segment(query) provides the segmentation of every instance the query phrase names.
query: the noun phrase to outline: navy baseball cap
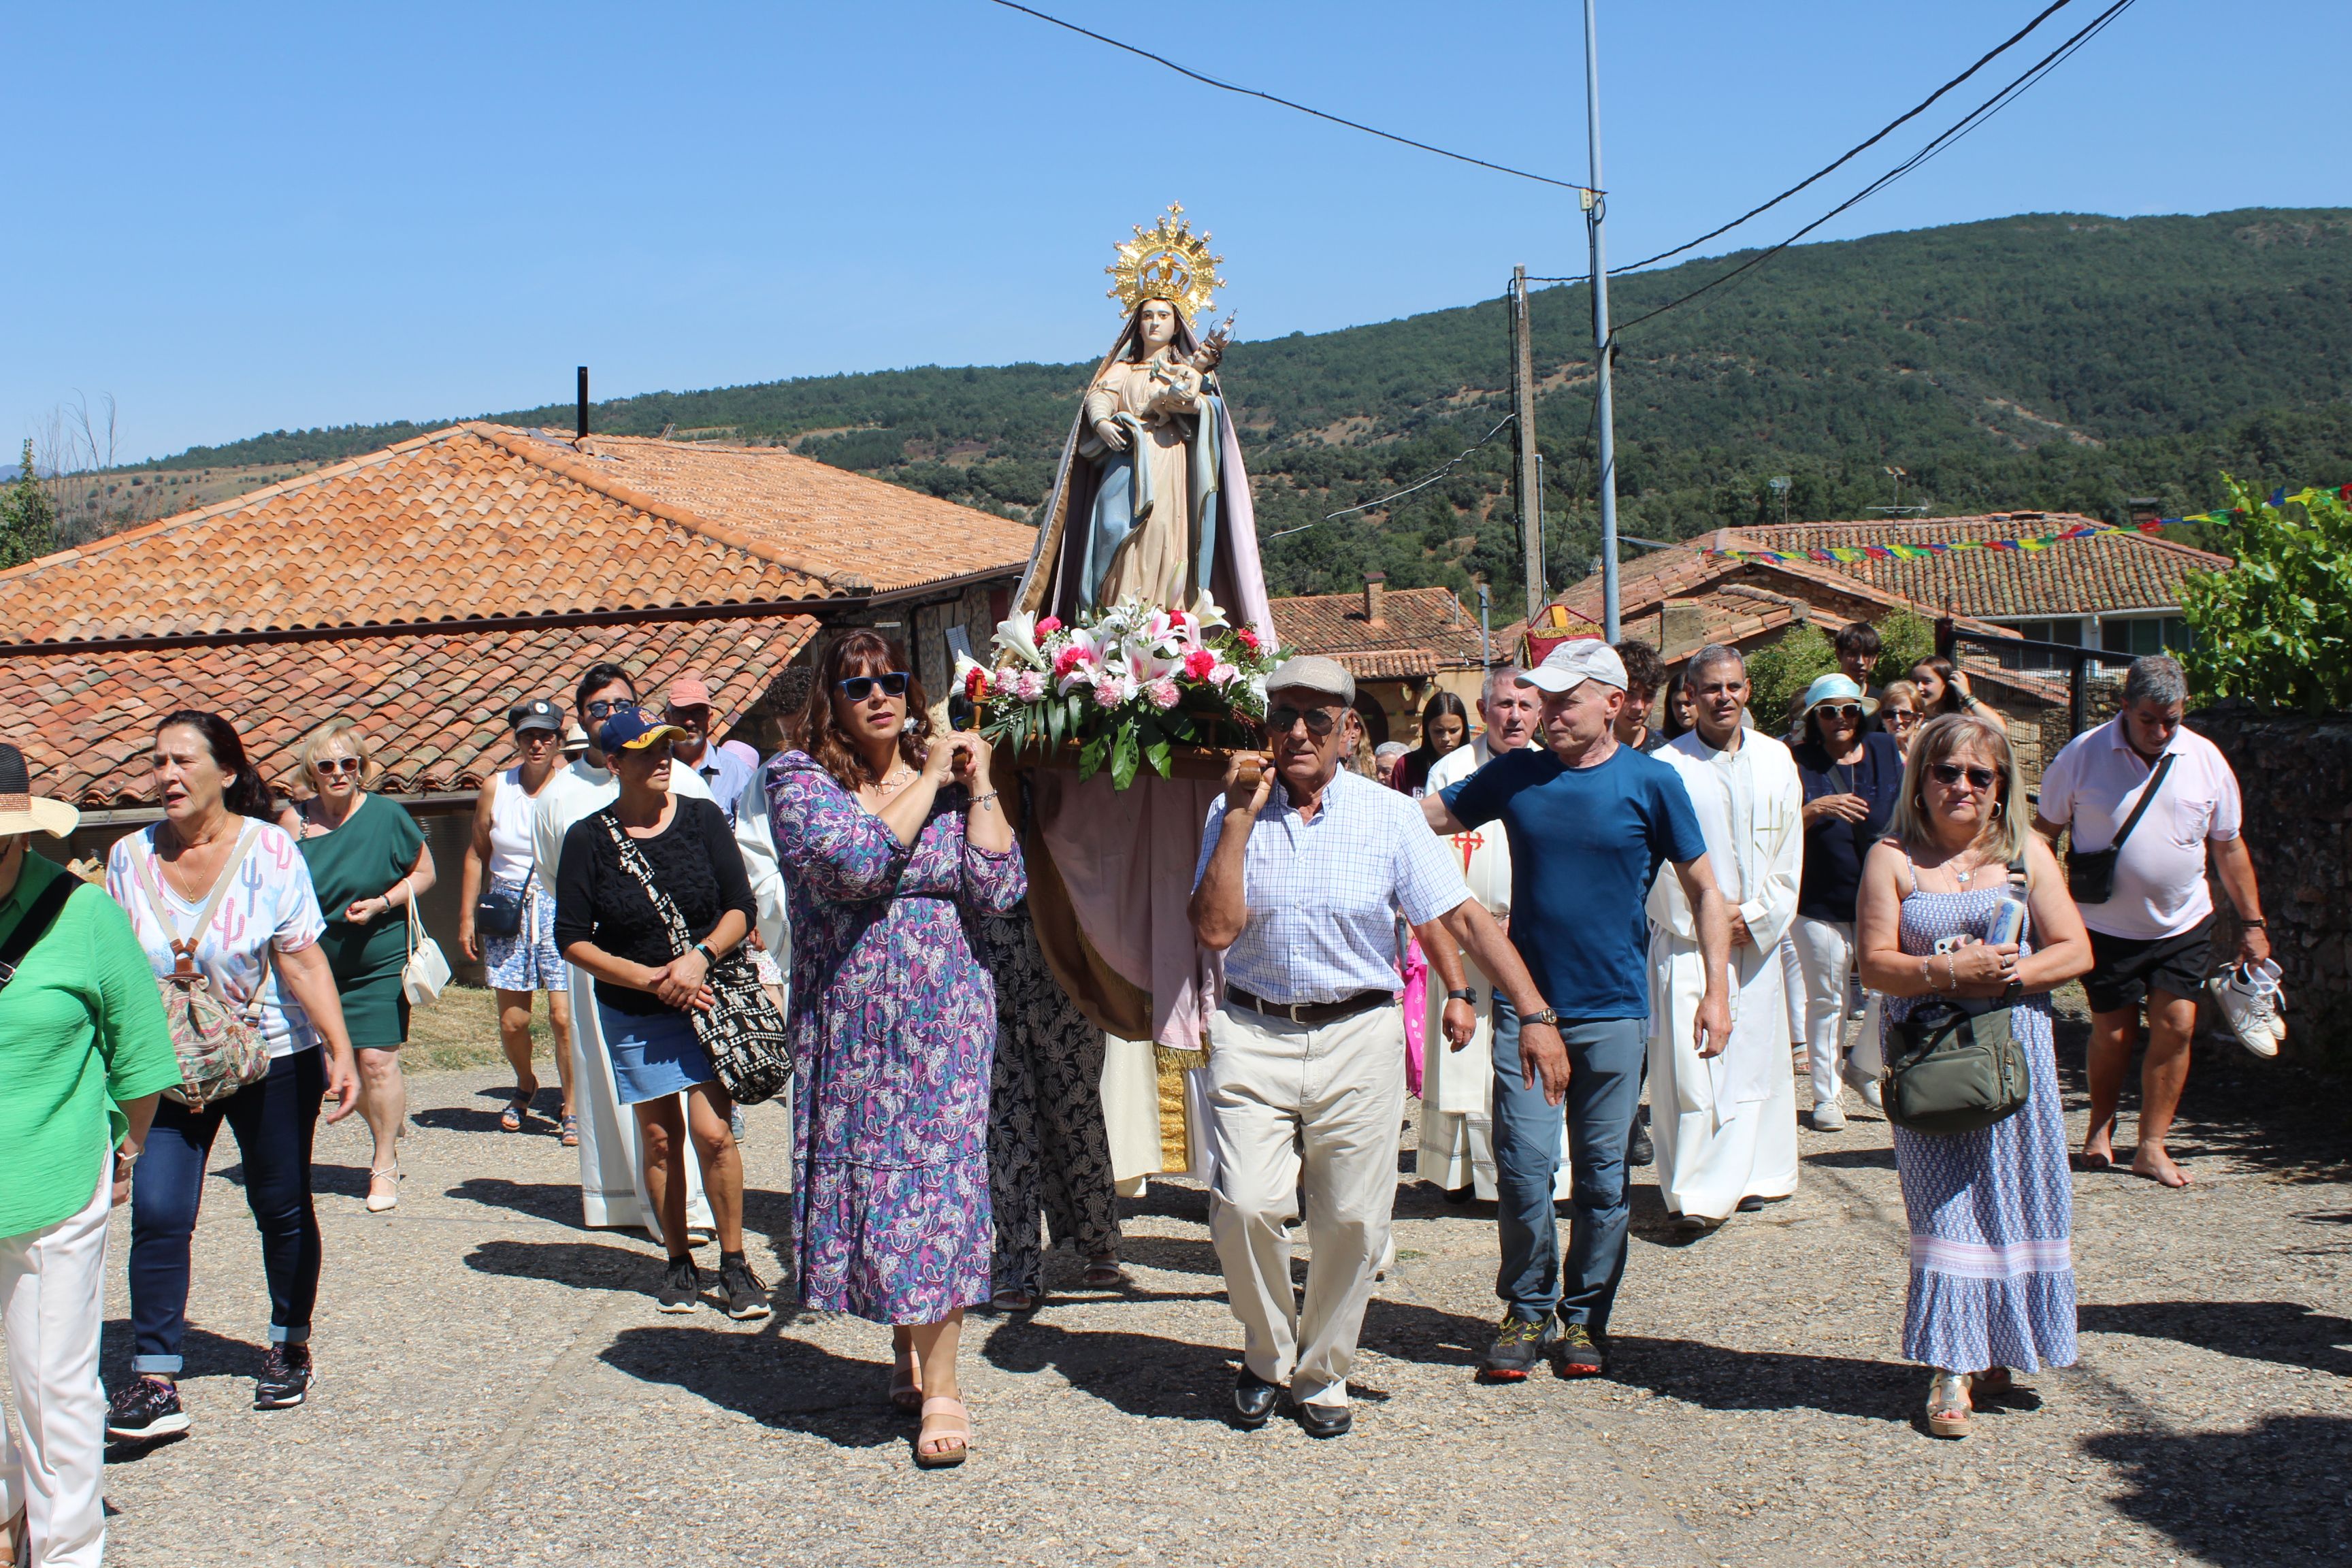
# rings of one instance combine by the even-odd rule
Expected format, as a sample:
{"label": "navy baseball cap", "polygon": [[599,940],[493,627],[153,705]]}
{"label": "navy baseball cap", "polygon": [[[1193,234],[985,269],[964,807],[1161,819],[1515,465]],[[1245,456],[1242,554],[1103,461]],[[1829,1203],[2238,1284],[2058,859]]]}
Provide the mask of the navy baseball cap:
{"label": "navy baseball cap", "polygon": [[598,748],[608,755],[622,750],[642,750],[662,742],[684,738],[688,732],[678,727],[656,721],[635,707],[616,710],[597,729]]}

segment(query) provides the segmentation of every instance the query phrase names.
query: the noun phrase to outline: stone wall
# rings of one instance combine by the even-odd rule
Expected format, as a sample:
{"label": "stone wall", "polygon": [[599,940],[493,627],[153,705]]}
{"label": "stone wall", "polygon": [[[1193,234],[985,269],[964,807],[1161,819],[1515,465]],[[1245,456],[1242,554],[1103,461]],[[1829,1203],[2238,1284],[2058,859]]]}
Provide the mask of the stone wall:
{"label": "stone wall", "polygon": [[[2352,712],[2314,717],[2276,715],[2230,703],[2190,715],[2189,726],[2221,748],[2238,777],[2245,805],[2245,836],[2259,881],[2265,919],[2289,1000],[2289,1054],[2306,1062],[2352,1068]],[[2235,945],[2237,925],[2218,884],[2214,900],[2221,913],[2215,951],[2225,953]]]}

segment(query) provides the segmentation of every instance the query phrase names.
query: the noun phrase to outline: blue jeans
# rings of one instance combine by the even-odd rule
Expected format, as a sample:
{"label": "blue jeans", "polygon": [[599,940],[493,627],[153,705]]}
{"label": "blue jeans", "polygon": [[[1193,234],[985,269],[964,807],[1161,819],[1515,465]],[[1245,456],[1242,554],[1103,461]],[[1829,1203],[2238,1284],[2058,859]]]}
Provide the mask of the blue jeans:
{"label": "blue jeans", "polygon": [[[1493,1129],[1502,1260],[1496,1292],[1515,1315],[1538,1322],[1556,1310],[1564,1322],[1582,1322],[1603,1333],[1624,1267],[1631,1222],[1624,1151],[1640,1094],[1646,1031],[1645,1019],[1563,1021],[1560,1026],[1572,1070],[1564,1106],[1546,1106],[1541,1087],[1522,1088],[1516,1014],[1497,996],[1494,1016],[1496,1084]],[[1551,1199],[1565,1130],[1573,1173],[1571,1236],[1563,1266]]]}
{"label": "blue jeans", "polygon": [[272,1060],[267,1077],[198,1112],[168,1099],[161,1100],[132,1182],[131,1248],[128,1268],[133,1335],[132,1372],[173,1376],[180,1373],[190,1276],[190,1249],[211,1145],[224,1121],[231,1129],[241,1154],[246,1197],[261,1236],[265,1273],[272,1306],[269,1339],[275,1343],[307,1342],[320,1270],[321,1242],[311,1195],[311,1152],[325,1082],[323,1050],[316,1046]]}

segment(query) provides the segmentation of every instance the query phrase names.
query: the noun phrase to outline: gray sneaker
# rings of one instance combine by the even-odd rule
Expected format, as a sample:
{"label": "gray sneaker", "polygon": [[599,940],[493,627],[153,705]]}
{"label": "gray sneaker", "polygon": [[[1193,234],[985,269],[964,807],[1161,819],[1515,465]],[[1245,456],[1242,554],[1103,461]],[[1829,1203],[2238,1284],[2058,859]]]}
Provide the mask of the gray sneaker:
{"label": "gray sneaker", "polygon": [[1544,1357],[1549,1335],[1549,1321],[1532,1321],[1507,1311],[1498,1324],[1496,1337],[1479,1365],[1477,1379],[1483,1383],[1517,1383],[1525,1380]]}
{"label": "gray sneaker", "polygon": [[666,1313],[686,1313],[695,1311],[699,1304],[700,1286],[698,1270],[689,1255],[669,1260],[664,1280],[656,1293],[657,1309]]}

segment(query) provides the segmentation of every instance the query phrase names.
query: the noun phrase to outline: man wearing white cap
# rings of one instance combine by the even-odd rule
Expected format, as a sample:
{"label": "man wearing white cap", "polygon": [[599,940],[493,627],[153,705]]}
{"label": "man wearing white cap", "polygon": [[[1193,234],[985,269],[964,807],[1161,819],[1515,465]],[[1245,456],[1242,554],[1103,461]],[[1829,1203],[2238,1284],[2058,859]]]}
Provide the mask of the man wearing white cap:
{"label": "man wearing white cap", "polygon": [[[1271,764],[1245,788],[1237,759],[1208,816],[1189,915],[1201,944],[1225,956],[1223,1002],[1210,1020],[1213,1179],[1209,1219],[1232,1310],[1245,1330],[1244,1365],[1234,1392],[1236,1425],[1263,1426],[1287,1382],[1299,1424],[1313,1437],[1338,1437],[1351,1427],[1346,1376],[1392,1219],[1404,1092],[1404,1029],[1397,1000],[1398,914],[1415,929],[1449,986],[1460,984],[1457,948],[1466,947],[1521,1010],[1521,1041],[1556,1094],[1565,1055],[1530,977],[1489,916],[1471,898],[1452,856],[1424,830],[1412,800],[1340,766],[1360,737],[1353,679],[1336,660],[1309,655],[1285,662],[1265,681]],[[1311,1260],[1303,1306],[1292,1286],[1290,1229],[1300,1192]],[[1448,1025],[1468,1038],[1467,1011]]]}
{"label": "man wearing white cap", "polygon": [[[1701,1057],[1720,1053],[1730,1033],[1725,975],[1729,926],[1687,790],[1672,767],[1620,743],[1612,732],[1628,677],[1608,644],[1584,637],[1563,643],[1521,681],[1544,694],[1540,745],[1506,755],[1423,803],[1430,826],[1445,835],[1501,821],[1512,849],[1511,944],[1524,959],[1566,1046],[1569,1155],[1573,1168],[1573,1219],[1563,1267],[1550,1201],[1559,1153],[1557,1126],[1534,1118],[1497,1118],[1494,1130],[1503,1253],[1497,1292],[1507,1310],[1481,1370],[1491,1381],[1525,1373],[1549,1348],[1562,1376],[1596,1376],[1606,1368],[1606,1328],[1627,1255],[1630,1214],[1624,1152],[1639,1096],[1649,1008],[1644,901],[1661,864],[1671,862],[1696,917],[1708,981],[1689,1042]],[[1448,1003],[1449,1028],[1458,1009],[1466,1025],[1467,1005]],[[1522,1051],[1533,1059],[1522,1013]]]}
{"label": "man wearing white cap", "polygon": [[1706,957],[1691,905],[1672,879],[1659,877],[1648,900],[1654,1026],[1650,1049],[1653,1119],[1661,1194],[1671,1215],[1687,1234],[1705,1236],[1738,1209],[1750,1210],[1794,1193],[1799,1169],[1790,1019],[1780,946],[1795,921],[1804,855],[1801,780],[1788,747],[1762,731],[1742,726],[1749,690],[1742,656],[1726,645],[1708,645],[1690,658],[1684,676],[1694,707],[1695,727],[1655,754],[1678,771],[1690,795],[1730,919],[1731,1043],[1719,1054],[1702,1059],[1689,1050],[1691,1015],[1725,973]]}

